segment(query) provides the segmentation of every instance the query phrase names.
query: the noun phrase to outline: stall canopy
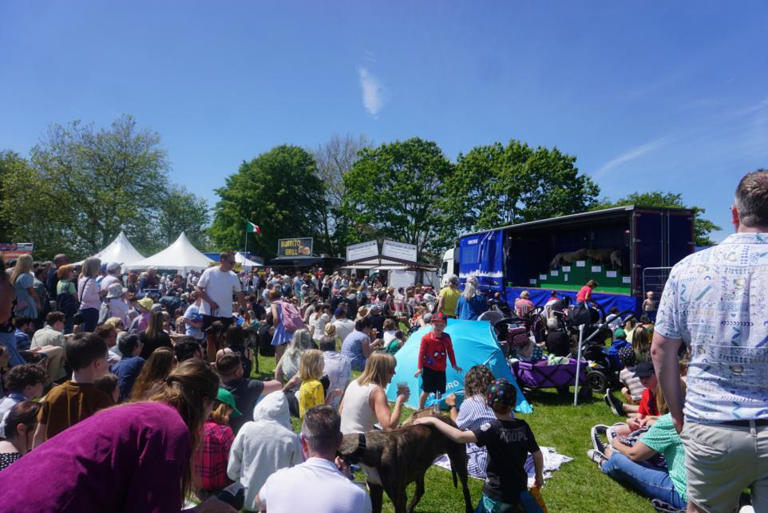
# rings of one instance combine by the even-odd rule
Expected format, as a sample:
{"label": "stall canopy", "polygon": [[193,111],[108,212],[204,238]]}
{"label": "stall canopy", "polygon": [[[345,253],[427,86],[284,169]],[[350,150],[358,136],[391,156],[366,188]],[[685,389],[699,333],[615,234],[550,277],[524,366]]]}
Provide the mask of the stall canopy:
{"label": "stall canopy", "polygon": [[240,263],[244,269],[247,269],[255,267],[263,267],[263,264],[247,258],[244,254],[240,252],[235,252],[235,259],[236,263]]}
{"label": "stall canopy", "polygon": [[[143,260],[144,256],[139,253],[131,243],[122,230],[113,241],[103,249],[92,257],[100,259],[102,263],[119,263],[126,267],[132,264]],[[75,265],[81,265],[83,262],[79,262]]]}
{"label": "stall canopy", "polygon": [[[517,401],[515,411],[522,413],[532,413],[532,408],[523,395],[498,345],[494,329],[488,321],[478,321],[449,319],[445,331],[451,336],[456,362],[463,372],[459,374],[449,366],[446,370],[446,394],[456,393],[459,398],[463,399],[465,373],[474,365],[485,365],[497,379],[505,378],[517,388]],[[395,355],[397,361],[396,372],[386,390],[388,400],[392,401],[396,399],[398,383],[408,384],[411,393],[407,405],[413,409],[418,407],[421,379],[413,377],[416,371],[421,338],[427,333],[432,330],[432,326],[426,326],[411,334],[406,343]],[[430,405],[435,401],[431,396],[426,405]]]}
{"label": "stall canopy", "polygon": [[183,231],[176,241],[165,249],[149,257],[126,266],[130,269],[135,269],[139,270],[154,267],[158,269],[175,270],[184,273],[194,270],[203,270],[215,262],[206,256],[196,248],[189,240]]}

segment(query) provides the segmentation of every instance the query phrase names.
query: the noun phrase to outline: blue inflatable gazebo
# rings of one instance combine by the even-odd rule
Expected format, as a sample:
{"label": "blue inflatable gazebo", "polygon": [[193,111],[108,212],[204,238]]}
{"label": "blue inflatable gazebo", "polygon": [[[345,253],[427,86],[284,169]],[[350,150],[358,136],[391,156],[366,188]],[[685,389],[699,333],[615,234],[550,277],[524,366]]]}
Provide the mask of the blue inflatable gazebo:
{"label": "blue inflatable gazebo", "polygon": [[[475,365],[483,365],[489,368],[496,378],[505,378],[517,388],[517,398],[516,411],[520,413],[532,413],[532,408],[523,395],[497,343],[495,331],[488,321],[463,320],[449,319],[445,330],[451,337],[457,364],[465,372]],[[430,325],[413,333],[395,356],[397,361],[396,373],[387,389],[387,399],[393,402],[397,396],[397,383],[407,383],[411,392],[407,405],[414,409],[418,408],[419,397],[421,389],[420,378],[413,377],[417,367],[417,361],[421,338],[432,329]],[[455,392],[459,400],[463,400],[464,374],[455,372],[448,361],[446,373],[446,396]],[[431,395],[427,402],[428,407],[434,403],[434,399]]]}

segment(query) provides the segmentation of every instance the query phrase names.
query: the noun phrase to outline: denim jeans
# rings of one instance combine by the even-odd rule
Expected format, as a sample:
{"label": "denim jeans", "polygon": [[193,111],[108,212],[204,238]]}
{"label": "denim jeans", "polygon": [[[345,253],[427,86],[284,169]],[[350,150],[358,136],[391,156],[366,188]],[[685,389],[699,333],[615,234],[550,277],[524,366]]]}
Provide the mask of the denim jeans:
{"label": "denim jeans", "polygon": [[85,309],[79,310],[83,318],[83,332],[93,332],[98,322],[99,310],[94,308],[87,308]]}
{"label": "denim jeans", "polygon": [[645,466],[635,462],[619,452],[614,451],[611,456],[601,467],[603,472],[618,481],[626,484],[645,496],[652,499],[658,499],[680,509],[685,508],[686,504],[677,492],[669,475],[666,471]]}

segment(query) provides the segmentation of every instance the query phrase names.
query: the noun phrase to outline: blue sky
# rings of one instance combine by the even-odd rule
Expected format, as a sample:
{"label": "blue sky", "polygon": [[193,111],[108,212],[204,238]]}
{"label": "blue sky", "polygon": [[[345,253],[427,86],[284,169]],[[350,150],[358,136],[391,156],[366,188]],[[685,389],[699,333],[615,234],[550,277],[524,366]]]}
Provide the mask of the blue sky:
{"label": "blue sky", "polygon": [[614,199],[633,191],[660,190],[683,193],[685,201],[707,208],[707,215],[723,227],[716,240],[730,232],[728,210],[737,181],[746,171],[768,166],[768,5],[764,2],[511,2],[301,2],[110,2],[5,0],[0,5],[0,147],[26,154],[51,123],[79,119],[103,126],[125,112],[161,134],[172,165],[171,178],[214,203],[214,189],[245,160],[284,142],[313,148],[335,134],[363,134],[377,143],[417,136],[436,141],[451,159],[473,146],[516,138],[533,145],[554,146],[577,157],[578,167],[597,181],[604,195]]}

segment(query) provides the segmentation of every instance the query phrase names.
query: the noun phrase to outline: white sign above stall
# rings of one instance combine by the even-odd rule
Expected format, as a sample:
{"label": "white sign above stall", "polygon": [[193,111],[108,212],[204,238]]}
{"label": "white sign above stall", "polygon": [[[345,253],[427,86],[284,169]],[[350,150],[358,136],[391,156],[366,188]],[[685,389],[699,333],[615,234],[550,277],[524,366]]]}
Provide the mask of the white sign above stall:
{"label": "white sign above stall", "polygon": [[368,258],[374,258],[378,256],[378,244],[376,240],[346,246],[346,259],[348,262],[353,261],[357,261]]}
{"label": "white sign above stall", "polygon": [[388,240],[384,240],[383,242],[381,254],[384,257],[389,257],[407,261],[410,262],[417,262],[417,249],[416,245],[392,241]]}

